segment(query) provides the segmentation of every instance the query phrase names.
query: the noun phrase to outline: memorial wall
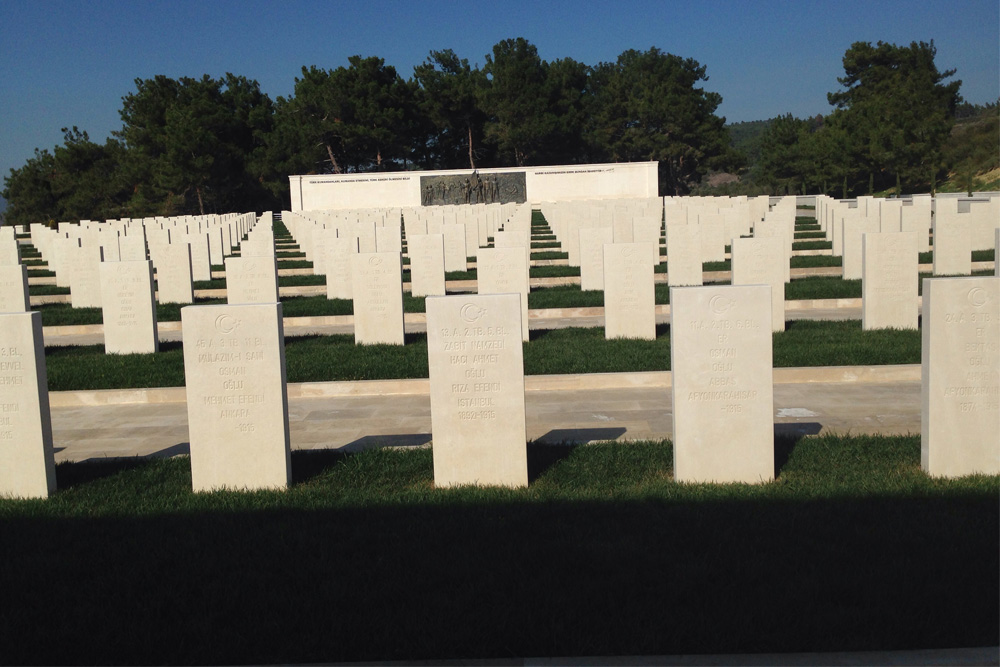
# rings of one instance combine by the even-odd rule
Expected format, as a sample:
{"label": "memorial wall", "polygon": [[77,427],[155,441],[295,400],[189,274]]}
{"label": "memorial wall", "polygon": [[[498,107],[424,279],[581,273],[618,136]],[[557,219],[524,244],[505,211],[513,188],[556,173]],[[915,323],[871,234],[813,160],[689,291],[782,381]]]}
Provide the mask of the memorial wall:
{"label": "memorial wall", "polygon": [[591,199],[632,198],[658,197],[657,162],[651,162],[572,165],[464,170],[416,171],[289,176],[292,211],[388,207],[407,207],[454,204],[535,203]]}

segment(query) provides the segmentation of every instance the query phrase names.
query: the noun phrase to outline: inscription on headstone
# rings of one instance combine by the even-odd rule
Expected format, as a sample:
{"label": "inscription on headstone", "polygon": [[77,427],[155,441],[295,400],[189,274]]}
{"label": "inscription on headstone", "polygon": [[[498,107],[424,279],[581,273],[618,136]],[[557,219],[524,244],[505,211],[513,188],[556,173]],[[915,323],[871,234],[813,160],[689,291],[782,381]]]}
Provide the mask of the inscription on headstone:
{"label": "inscription on headstone", "polygon": [[18,264],[11,265],[0,265],[0,313],[27,312],[30,308],[30,301],[28,287],[26,266]]}
{"label": "inscription on headstone", "polygon": [[56,484],[41,314],[37,312],[0,314],[0,497],[45,498],[55,490]]}
{"label": "inscription on headstone", "polygon": [[426,301],[434,476],[436,486],[443,487],[467,484],[522,487],[527,485],[527,465],[522,348],[520,319],[522,311],[519,294],[429,297]]}
{"label": "inscription on headstone", "polygon": [[921,466],[929,475],[953,477],[979,473],[994,475],[1000,474],[1000,319],[1000,277],[983,277],[923,279],[922,338],[922,393]]}
{"label": "inscription on headstone", "polygon": [[774,476],[772,363],[771,302],[769,285],[670,288],[674,475],[677,482],[732,482],[755,483],[772,480]]}
{"label": "inscription on headstone", "polygon": [[272,257],[229,257],[225,258],[227,302],[231,304],[266,303],[273,303],[278,301],[278,284],[276,260]]}
{"label": "inscription on headstone", "polygon": [[185,307],[181,310],[184,345],[184,359],[193,490],[204,491],[223,488],[234,489],[284,488],[290,483],[290,448],[281,303],[265,304]]}
{"label": "inscription on headstone", "polygon": [[148,260],[121,262],[105,262],[100,265],[100,272],[105,352],[111,354],[153,353],[158,351],[158,341],[152,263]]}
{"label": "inscription on headstone", "polygon": [[647,243],[605,244],[604,249],[604,275],[605,339],[628,338],[655,340],[655,294],[653,276],[653,254],[655,247]]}
{"label": "inscription on headstone", "polygon": [[351,256],[351,265],[353,289],[355,343],[360,344],[404,344],[401,259],[399,253],[359,253]]}

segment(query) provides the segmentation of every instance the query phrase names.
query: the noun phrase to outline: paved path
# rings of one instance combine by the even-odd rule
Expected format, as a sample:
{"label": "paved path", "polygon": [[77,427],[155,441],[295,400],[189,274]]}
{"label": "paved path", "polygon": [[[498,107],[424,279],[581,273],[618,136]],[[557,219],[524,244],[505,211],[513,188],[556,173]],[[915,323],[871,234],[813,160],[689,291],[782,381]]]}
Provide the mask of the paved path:
{"label": "paved path", "polygon": [[[787,434],[851,433],[916,434],[920,431],[920,393],[919,366],[847,367],[828,369],[776,369],[774,394],[776,433]],[[588,442],[604,440],[669,439],[672,428],[670,373],[661,372],[566,376],[529,376],[526,380],[527,439],[548,442]],[[289,386],[289,417],[293,449],[333,448],[360,449],[373,446],[421,446],[430,442],[431,424],[427,380],[294,384]],[[187,453],[188,431],[183,388],[127,392],[53,392],[51,410],[57,461],[123,456],[172,455]]]}

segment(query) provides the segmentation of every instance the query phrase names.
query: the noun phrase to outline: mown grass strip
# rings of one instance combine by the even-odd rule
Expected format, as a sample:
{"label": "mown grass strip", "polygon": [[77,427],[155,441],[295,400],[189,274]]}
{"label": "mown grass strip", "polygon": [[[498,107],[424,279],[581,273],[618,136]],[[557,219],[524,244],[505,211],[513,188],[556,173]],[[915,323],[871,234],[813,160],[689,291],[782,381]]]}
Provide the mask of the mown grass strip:
{"label": "mown grass strip", "polygon": [[799,241],[793,242],[792,247],[793,250],[805,250],[828,249],[832,249],[832,241]]}
{"label": "mown grass strip", "polygon": [[[670,442],[612,443],[573,447],[528,446],[530,487],[517,490],[433,487],[432,451],[293,452],[293,484],[287,491],[193,494],[187,457],[58,465],[58,492],[47,501],[0,501],[0,589],[10,613],[0,631],[5,661],[14,664],[237,664],[576,656],[771,653],[916,649],[997,645],[1000,622],[999,478],[982,476],[951,480],[930,479],[919,470],[919,437],[828,437],[776,440],[777,481],[759,486],[674,483]],[[55,603],[68,622],[48,623]]]}
{"label": "mown grass strip", "polygon": [[[786,322],[786,331],[773,334],[774,367],[907,364],[920,363],[920,332],[916,330],[888,330],[862,331],[860,321],[801,321]],[[407,333],[405,346],[355,345],[353,335],[314,336],[285,338],[287,381],[308,382],[428,378],[426,335]],[[605,340],[603,328],[574,328],[531,331],[530,341],[524,344],[524,372],[529,375],[653,371],[670,370],[670,346],[669,325],[658,325],[656,340]],[[106,355],[102,345],[46,348],[49,389],[53,391],[179,386],[185,385],[181,343],[163,343],[158,354]]]}

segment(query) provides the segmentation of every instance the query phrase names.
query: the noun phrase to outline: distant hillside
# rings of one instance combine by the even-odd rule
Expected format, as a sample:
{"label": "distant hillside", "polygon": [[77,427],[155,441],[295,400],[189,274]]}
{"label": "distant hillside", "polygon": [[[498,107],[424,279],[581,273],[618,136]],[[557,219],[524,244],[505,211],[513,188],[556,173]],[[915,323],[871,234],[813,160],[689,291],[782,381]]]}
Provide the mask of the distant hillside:
{"label": "distant hillside", "polygon": [[948,180],[940,188],[945,191],[980,190],[993,190],[1000,189],[1000,105],[993,103],[985,106],[971,105],[972,114],[965,108],[962,117],[958,118],[943,151],[944,161],[949,171]]}

